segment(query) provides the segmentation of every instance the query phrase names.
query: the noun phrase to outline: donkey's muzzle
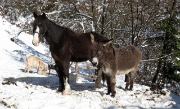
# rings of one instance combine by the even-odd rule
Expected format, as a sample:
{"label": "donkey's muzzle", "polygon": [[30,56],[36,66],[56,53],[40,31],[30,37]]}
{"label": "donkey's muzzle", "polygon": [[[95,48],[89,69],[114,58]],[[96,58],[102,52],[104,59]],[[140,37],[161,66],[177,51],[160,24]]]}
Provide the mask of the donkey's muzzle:
{"label": "donkey's muzzle", "polygon": [[91,62],[93,66],[97,66],[98,64],[98,59],[99,58],[96,57],[92,58]]}

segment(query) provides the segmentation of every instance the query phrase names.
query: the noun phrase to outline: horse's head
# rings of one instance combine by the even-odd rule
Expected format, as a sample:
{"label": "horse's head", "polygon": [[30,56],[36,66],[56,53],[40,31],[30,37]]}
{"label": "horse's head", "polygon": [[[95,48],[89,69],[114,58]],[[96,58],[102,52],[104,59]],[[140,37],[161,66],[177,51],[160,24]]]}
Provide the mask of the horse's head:
{"label": "horse's head", "polygon": [[34,11],[33,16],[34,14],[34,19],[35,19],[33,23],[33,38],[32,42],[34,46],[38,46],[40,42],[45,35],[47,31],[46,22],[46,18],[47,20],[46,14],[44,13],[41,15],[37,15]]}
{"label": "horse's head", "polygon": [[105,52],[104,52],[107,48],[112,43],[112,39],[108,39],[103,36],[104,37],[99,37],[99,34],[95,33],[91,33],[91,37],[92,47],[91,56],[91,60],[90,60],[93,65],[96,66],[98,65],[100,60],[102,59],[100,58],[103,58]]}

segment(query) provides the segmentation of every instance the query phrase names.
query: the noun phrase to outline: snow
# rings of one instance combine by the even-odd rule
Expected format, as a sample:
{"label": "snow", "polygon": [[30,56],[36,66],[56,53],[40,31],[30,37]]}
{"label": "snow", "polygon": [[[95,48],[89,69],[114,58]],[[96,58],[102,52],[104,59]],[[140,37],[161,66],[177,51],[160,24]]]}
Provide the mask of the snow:
{"label": "snow", "polygon": [[[57,93],[56,91],[58,87],[58,78],[54,70],[51,70],[51,75],[44,76],[36,73],[36,69],[31,69],[35,72],[27,73],[24,72],[25,65],[24,60],[27,56],[32,55],[37,56],[45,62],[46,66],[49,62],[50,58],[47,52],[48,48],[43,43],[36,47],[32,45],[32,35],[23,32],[19,36],[16,43],[9,40],[21,29],[9,23],[0,16],[0,55],[1,59],[0,64],[0,109],[85,109],[119,109],[123,108],[130,109],[155,108],[165,108],[180,109],[180,97],[172,93],[168,90],[164,89],[165,94],[161,94],[150,91],[149,87],[144,85],[134,84],[134,88],[133,91],[124,91],[125,84],[124,82],[124,75],[117,76],[117,80],[116,89],[117,93],[115,98],[110,97],[110,96],[105,94],[107,90],[106,85],[102,87],[99,91],[94,91],[94,83],[92,79],[84,78],[79,77],[76,83],[76,76],[72,73],[70,73],[70,82],[72,90],[72,95],[68,95],[64,96],[60,93]],[[85,63],[79,63],[79,75],[89,75],[88,70],[84,70],[80,67],[86,64]],[[73,63],[69,71],[74,72],[74,65]]]}

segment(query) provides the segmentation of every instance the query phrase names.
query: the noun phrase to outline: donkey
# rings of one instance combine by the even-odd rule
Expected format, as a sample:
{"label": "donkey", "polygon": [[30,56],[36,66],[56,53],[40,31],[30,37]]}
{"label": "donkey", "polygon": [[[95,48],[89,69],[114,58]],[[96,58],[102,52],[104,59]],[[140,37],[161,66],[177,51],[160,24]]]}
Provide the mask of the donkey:
{"label": "donkey", "polygon": [[[38,15],[34,12],[33,14],[35,19],[33,23],[33,38],[32,42],[34,46],[38,46],[38,45],[42,38],[45,38],[48,43],[50,47],[50,51],[54,60],[56,64],[57,70],[56,69],[59,79],[59,84],[58,91],[62,92],[63,95],[70,95],[71,93],[71,88],[69,82],[69,67],[70,61],[75,62],[80,62],[89,60],[93,57],[91,57],[92,46],[92,42],[97,41],[108,42],[109,40],[95,32],[81,33],[77,33],[70,29],[66,27],[60,26],[56,24],[47,18],[45,13],[41,14],[43,15]],[[93,36],[90,34],[93,34],[94,38],[90,38]]]}
{"label": "donkey", "polygon": [[[92,55],[92,64],[98,66],[99,70],[97,79],[95,84],[95,88],[99,88],[101,79],[100,80],[102,73],[106,75],[105,76],[107,80],[108,91],[107,92],[108,96],[111,92],[111,96],[114,97],[115,97],[116,92],[115,89],[116,79],[116,75],[125,74],[127,74],[125,82],[126,82],[125,90],[132,90],[133,86],[133,84],[140,61],[142,57],[142,55],[139,49],[136,47],[132,45],[130,45],[118,48],[113,48],[111,44],[112,43],[103,43],[105,44],[94,43],[94,45]],[[100,43],[102,43],[101,41]],[[130,84],[130,88],[129,86]]]}

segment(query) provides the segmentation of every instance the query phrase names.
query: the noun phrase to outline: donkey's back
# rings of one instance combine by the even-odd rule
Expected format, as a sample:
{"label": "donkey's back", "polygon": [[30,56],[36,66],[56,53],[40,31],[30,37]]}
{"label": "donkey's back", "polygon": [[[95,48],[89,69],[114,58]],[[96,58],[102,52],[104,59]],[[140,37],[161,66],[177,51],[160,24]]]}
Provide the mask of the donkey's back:
{"label": "donkey's back", "polygon": [[122,47],[115,50],[115,55],[117,70],[117,74],[126,74],[132,71],[137,71],[138,65],[141,59],[142,55],[140,50],[136,47],[132,45],[127,45],[129,46]]}

